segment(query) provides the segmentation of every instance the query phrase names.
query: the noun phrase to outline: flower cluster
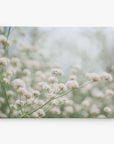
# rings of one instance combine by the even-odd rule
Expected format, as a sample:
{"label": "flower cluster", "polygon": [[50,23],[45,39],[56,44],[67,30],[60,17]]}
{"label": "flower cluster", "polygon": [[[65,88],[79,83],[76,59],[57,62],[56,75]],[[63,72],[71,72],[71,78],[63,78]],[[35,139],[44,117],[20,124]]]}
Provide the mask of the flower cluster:
{"label": "flower cluster", "polygon": [[9,43],[8,37],[4,35],[0,35],[0,43],[4,46],[0,50],[0,118],[13,117],[14,118],[43,117],[95,117],[99,118],[112,117],[114,116],[114,91],[113,72],[109,73],[110,72],[94,73],[88,73],[85,75],[81,74],[82,79],[79,75],[78,71],[80,71],[84,68],[78,65],[73,65],[71,69],[71,74],[65,78],[65,72],[58,66],[53,65],[49,61],[45,59],[45,56],[40,53],[35,45],[26,44],[22,44],[20,49],[15,52],[15,53],[11,55],[6,53],[6,46],[8,49]]}

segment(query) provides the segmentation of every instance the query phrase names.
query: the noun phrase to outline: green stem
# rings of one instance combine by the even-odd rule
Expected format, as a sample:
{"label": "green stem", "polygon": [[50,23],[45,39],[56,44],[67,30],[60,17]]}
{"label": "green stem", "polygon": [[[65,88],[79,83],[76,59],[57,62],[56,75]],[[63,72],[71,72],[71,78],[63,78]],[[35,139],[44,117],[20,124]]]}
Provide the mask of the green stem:
{"label": "green stem", "polygon": [[[1,83],[1,87],[3,96],[5,96],[5,99],[8,107],[9,107],[10,112],[11,114],[11,109],[10,105],[8,101],[8,96],[7,98],[6,90],[3,83]],[[9,115],[10,115],[10,114],[9,113]]]}
{"label": "green stem", "polygon": [[[53,99],[48,101],[43,105],[37,108],[36,109],[29,113],[24,115],[23,117],[27,116],[25,115],[30,115],[38,110],[42,108],[53,100],[56,99],[57,99],[70,93],[71,92],[73,91],[71,90],[69,90],[59,96]],[[92,81],[89,81],[81,85],[80,86],[79,88],[81,88],[91,82]]]}
{"label": "green stem", "polygon": [[[8,39],[10,34],[11,28],[12,27],[9,27],[7,36],[6,37],[8,41]],[[8,55],[8,52],[7,45],[5,45],[4,48],[6,55]]]}
{"label": "green stem", "polygon": [[7,37],[7,41],[8,39],[10,34],[11,28],[10,26],[9,28]]}
{"label": "green stem", "polygon": [[86,85],[90,84],[92,81],[88,81],[83,84],[79,86],[81,87],[78,88],[82,88]]}
{"label": "green stem", "polygon": [[19,95],[20,97],[20,109],[22,114],[23,114],[21,102],[21,95]]}
{"label": "green stem", "polygon": [[31,112],[27,114],[26,113],[23,117],[27,116],[25,115],[30,115],[38,110],[42,108],[53,100],[61,97],[71,92],[71,90],[70,90],[65,93],[53,99],[48,101],[43,105],[37,108]]}
{"label": "green stem", "polygon": [[27,114],[26,113],[23,117],[27,116],[25,115],[30,115],[36,111],[40,109],[46,105],[50,102],[52,101],[50,100],[48,101],[43,105],[37,108],[31,112]]}

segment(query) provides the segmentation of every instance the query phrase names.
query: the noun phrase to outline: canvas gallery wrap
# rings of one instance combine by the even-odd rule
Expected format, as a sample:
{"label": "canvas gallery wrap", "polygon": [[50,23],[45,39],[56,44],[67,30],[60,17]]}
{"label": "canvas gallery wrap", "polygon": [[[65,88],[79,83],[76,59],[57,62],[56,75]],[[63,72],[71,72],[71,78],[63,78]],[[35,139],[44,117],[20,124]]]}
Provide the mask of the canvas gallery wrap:
{"label": "canvas gallery wrap", "polygon": [[106,27],[103,28],[97,27],[32,27],[0,27],[0,118],[114,118],[114,82],[113,78],[114,74],[114,28]]}

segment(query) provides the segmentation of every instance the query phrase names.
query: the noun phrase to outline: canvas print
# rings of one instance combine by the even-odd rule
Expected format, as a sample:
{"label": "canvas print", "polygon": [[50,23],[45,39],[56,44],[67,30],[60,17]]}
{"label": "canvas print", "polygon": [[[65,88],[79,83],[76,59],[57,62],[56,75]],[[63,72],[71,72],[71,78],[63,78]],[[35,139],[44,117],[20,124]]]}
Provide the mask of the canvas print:
{"label": "canvas print", "polygon": [[113,78],[114,74],[114,28],[108,27],[47,27],[0,27],[0,118],[114,118],[114,82]]}

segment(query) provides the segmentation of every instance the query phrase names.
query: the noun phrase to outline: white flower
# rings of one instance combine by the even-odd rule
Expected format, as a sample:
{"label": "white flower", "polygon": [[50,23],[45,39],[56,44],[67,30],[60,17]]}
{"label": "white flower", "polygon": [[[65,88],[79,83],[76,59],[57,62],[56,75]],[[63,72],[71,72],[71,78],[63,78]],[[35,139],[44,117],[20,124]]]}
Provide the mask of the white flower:
{"label": "white flower", "polygon": [[89,107],[90,106],[90,102],[88,100],[84,100],[83,102],[82,100],[82,106],[85,107]]}
{"label": "white flower", "polygon": [[74,65],[72,69],[72,73],[75,74],[76,74],[78,70],[81,70],[81,66],[79,65]]}
{"label": "white flower", "polygon": [[109,107],[104,107],[104,112],[106,112],[108,114],[112,114],[112,109]]}
{"label": "white flower", "polygon": [[76,80],[76,76],[75,75],[71,75],[69,79],[70,80]]}
{"label": "white flower", "polygon": [[43,90],[48,91],[51,89],[49,85],[48,84],[44,84],[42,88]]}
{"label": "white flower", "polygon": [[44,82],[39,82],[36,88],[38,90],[44,89],[42,88],[47,84]]}
{"label": "white flower", "polygon": [[39,82],[45,79],[45,75],[42,73],[44,72],[38,71],[36,73],[36,81]]}
{"label": "white flower", "polygon": [[5,99],[1,97],[0,98],[0,103],[4,103],[5,101]]}
{"label": "white flower", "polygon": [[14,92],[12,90],[8,90],[10,91],[7,91],[7,96],[10,96],[8,97],[12,96],[11,97],[14,96]]}
{"label": "white flower", "polygon": [[112,75],[106,72],[101,73],[101,76],[100,76],[102,80],[111,81],[113,80]]}
{"label": "white flower", "polygon": [[71,106],[66,106],[65,108],[65,112],[70,114],[74,112],[73,107]]}
{"label": "white flower", "polygon": [[32,103],[36,105],[38,104],[38,99],[33,99]]}
{"label": "white flower", "polygon": [[13,112],[13,116],[17,116],[19,113],[19,111],[15,110]]}
{"label": "white flower", "polygon": [[42,117],[45,116],[45,111],[44,113],[43,109],[39,109],[37,112],[38,116]]}
{"label": "white flower", "polygon": [[10,59],[3,57],[1,58],[0,59],[0,65],[6,66],[7,64],[8,66],[9,60]]}
{"label": "white flower", "polygon": [[56,76],[62,76],[63,75],[63,71],[61,69],[57,68],[53,69],[52,69],[51,73]]}
{"label": "white flower", "polygon": [[16,104],[11,104],[10,106],[11,108],[16,110],[17,108]]}
{"label": "white flower", "polygon": [[48,93],[50,94],[47,94],[47,98],[52,100],[52,99],[56,98],[56,94],[52,93]]}
{"label": "white flower", "polygon": [[90,107],[90,113],[94,115],[99,114],[100,113],[100,109],[95,105],[92,105],[91,109]]}
{"label": "white flower", "polygon": [[73,104],[73,100],[69,100],[69,98],[66,102],[66,104],[72,106]]}
{"label": "white flower", "polygon": [[73,68],[77,70],[81,70],[81,66],[77,64],[78,65],[73,65]]}
{"label": "white flower", "polygon": [[51,101],[51,104],[55,106],[57,106],[59,103],[59,101],[55,99]]}
{"label": "white flower", "polygon": [[40,106],[44,105],[45,101],[44,103],[44,100],[41,100],[41,99],[37,101],[38,106]]}
{"label": "white flower", "polygon": [[49,82],[52,83],[57,83],[58,81],[58,79],[54,77],[50,76],[52,77],[49,77]]}
{"label": "white flower", "polygon": [[24,101],[16,100],[16,106],[19,107],[24,105],[26,103]]}
{"label": "white flower", "polygon": [[21,51],[31,51],[36,50],[36,47],[33,46],[28,44],[22,43],[21,46]]}
{"label": "white flower", "polygon": [[27,102],[28,105],[32,104],[32,100],[30,99],[28,99]]}
{"label": "white flower", "polygon": [[19,87],[17,90],[18,93],[22,95],[24,95],[26,93],[26,89],[22,87]]}
{"label": "white flower", "polygon": [[32,113],[32,117],[38,117],[38,113],[37,112],[33,112],[35,113]]}
{"label": "white flower", "polygon": [[55,107],[50,110],[51,113],[59,115],[61,112],[59,108],[57,107]]}
{"label": "white flower", "polygon": [[12,81],[12,86],[16,89],[20,88],[21,87],[25,87],[25,84],[23,80],[19,79],[16,79]]}
{"label": "white flower", "polygon": [[3,78],[3,82],[6,84],[9,84],[9,80],[7,78]]}
{"label": "white flower", "polygon": [[9,47],[10,44],[6,37],[5,36],[0,34],[0,43],[2,43],[4,45],[8,45]]}
{"label": "white flower", "polygon": [[24,93],[24,96],[28,99],[30,99],[32,96],[31,92],[27,91]]}
{"label": "white flower", "polygon": [[6,72],[8,77],[12,76],[13,74],[13,72],[9,70],[6,71],[8,72]]}
{"label": "white flower", "polygon": [[100,79],[100,75],[96,73],[87,73],[86,76],[87,78],[93,81],[99,81]]}
{"label": "white flower", "polygon": [[58,89],[56,88],[50,88],[49,93],[51,93],[56,94],[58,91]]}
{"label": "white flower", "polygon": [[20,67],[21,65],[20,59],[16,57],[13,57],[11,60],[11,64],[15,67]]}
{"label": "white flower", "polygon": [[31,73],[29,69],[25,69],[24,68],[23,73],[25,76],[30,76],[30,72]]}
{"label": "white flower", "polygon": [[35,90],[31,93],[35,96],[39,96],[40,94],[41,93],[37,90]]}
{"label": "white flower", "polygon": [[104,98],[104,96],[103,92],[98,89],[96,89],[96,88],[92,90],[92,95],[97,98]]}
{"label": "white flower", "polygon": [[65,104],[67,105],[69,100],[67,99],[69,98],[64,97],[59,99],[60,103]]}
{"label": "white flower", "polygon": [[58,86],[59,90],[62,91],[66,91],[67,89],[68,88],[64,85],[66,84],[60,83]]}
{"label": "white flower", "polygon": [[72,89],[77,89],[79,86],[78,82],[73,80],[70,80],[69,82],[68,80],[66,84],[67,88]]}

